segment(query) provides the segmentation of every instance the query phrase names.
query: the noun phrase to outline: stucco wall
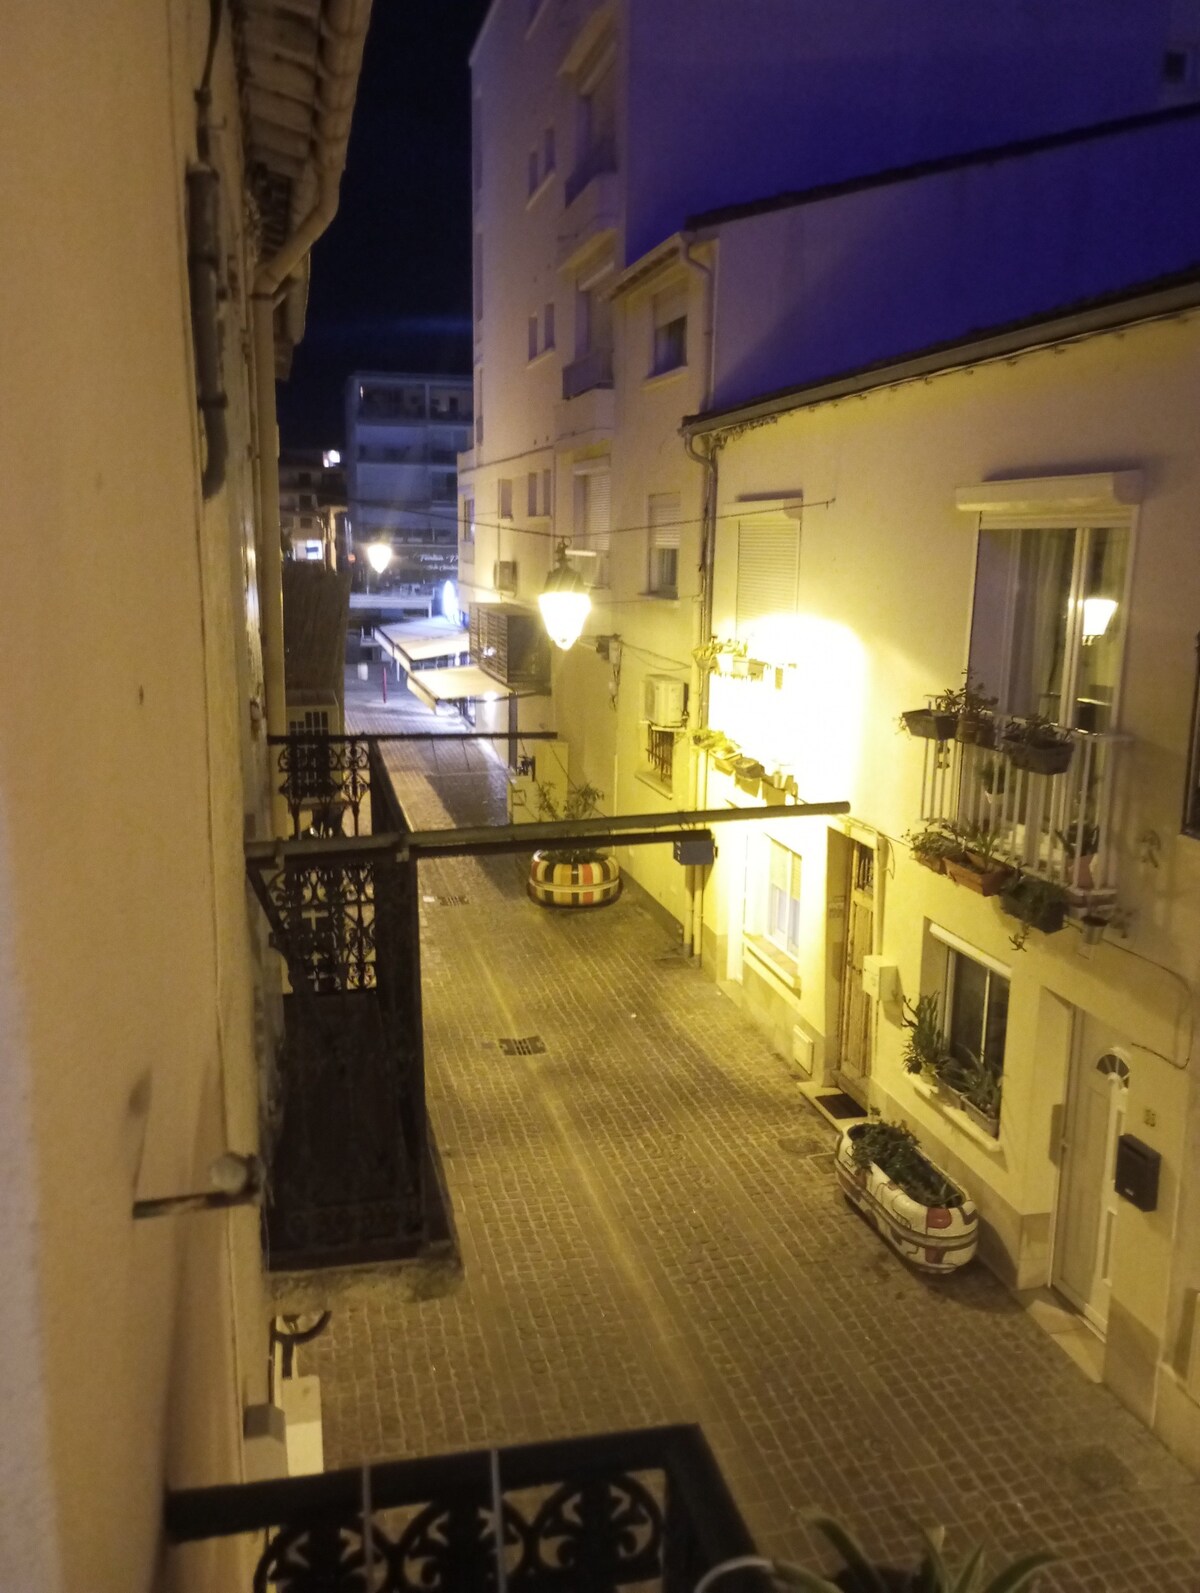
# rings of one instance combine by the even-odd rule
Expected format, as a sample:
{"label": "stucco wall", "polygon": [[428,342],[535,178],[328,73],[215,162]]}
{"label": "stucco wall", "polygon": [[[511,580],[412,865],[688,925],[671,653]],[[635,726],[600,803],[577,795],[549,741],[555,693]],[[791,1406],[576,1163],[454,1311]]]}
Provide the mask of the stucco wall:
{"label": "stucco wall", "polygon": [[[0,1009],[21,1019],[5,1029],[0,1205],[19,1214],[22,1241],[6,1267],[5,1309],[17,1317],[2,1360],[4,1448],[26,1474],[4,1507],[37,1506],[0,1536],[3,1586],[125,1591],[154,1584],[164,1483],[237,1479],[242,1400],[263,1397],[264,1331],[254,1213],[132,1222],[133,1198],[202,1187],[209,1157],[227,1146],[253,1150],[257,1125],[253,946],[240,855],[246,815],[258,816],[247,700],[262,691],[252,601],[254,515],[245,373],[236,329],[241,296],[229,304],[230,476],[224,497],[201,506],[182,207],[209,7],[181,0],[164,9],[115,0],[66,14],[23,3],[7,14],[0,138],[21,157],[4,163],[3,291],[3,436],[9,588],[0,715],[4,841]],[[235,188],[224,219],[240,221],[236,108],[227,35],[215,78],[218,161]],[[242,239],[227,233],[225,246],[246,280]]]}

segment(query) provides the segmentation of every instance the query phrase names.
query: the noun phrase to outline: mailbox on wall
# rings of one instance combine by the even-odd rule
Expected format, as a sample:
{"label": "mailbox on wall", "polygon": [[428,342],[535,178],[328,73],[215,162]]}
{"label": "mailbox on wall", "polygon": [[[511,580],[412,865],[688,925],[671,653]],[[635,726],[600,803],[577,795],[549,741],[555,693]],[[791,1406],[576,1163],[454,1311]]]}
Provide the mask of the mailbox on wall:
{"label": "mailbox on wall", "polygon": [[1161,1154],[1131,1134],[1122,1134],[1117,1141],[1115,1176],[1115,1186],[1117,1193],[1140,1210],[1149,1212],[1156,1210],[1161,1159]]}

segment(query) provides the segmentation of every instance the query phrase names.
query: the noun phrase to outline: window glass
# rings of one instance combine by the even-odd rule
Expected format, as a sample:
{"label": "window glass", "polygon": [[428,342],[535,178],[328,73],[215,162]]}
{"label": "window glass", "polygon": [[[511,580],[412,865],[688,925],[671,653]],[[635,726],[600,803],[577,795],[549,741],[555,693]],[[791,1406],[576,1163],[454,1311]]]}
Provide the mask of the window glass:
{"label": "window glass", "polygon": [[1007,979],[961,952],[947,948],[948,998],[946,1004],[946,1036],[948,1048],[957,1061],[969,1066],[980,1062],[996,1080],[1002,1075],[1006,1034],[1009,986]]}
{"label": "window glass", "polygon": [[800,857],[777,842],[770,840],[766,932],[769,939],[793,958],[799,954]]}

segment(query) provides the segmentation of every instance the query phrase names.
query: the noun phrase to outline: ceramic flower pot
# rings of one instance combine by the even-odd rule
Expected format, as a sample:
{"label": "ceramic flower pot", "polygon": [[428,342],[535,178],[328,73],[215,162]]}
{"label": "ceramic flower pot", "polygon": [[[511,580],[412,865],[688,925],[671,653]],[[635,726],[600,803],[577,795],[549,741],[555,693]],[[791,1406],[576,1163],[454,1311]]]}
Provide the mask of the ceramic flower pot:
{"label": "ceramic flower pot", "polygon": [[[835,1160],[836,1178],[845,1197],[869,1220],[889,1246],[907,1262],[922,1272],[941,1274],[957,1271],[974,1257],[978,1239],[978,1216],[973,1203],[951,1180],[947,1179],[963,1198],[958,1207],[928,1207],[907,1194],[872,1162],[867,1170],[857,1167],[853,1158],[852,1128],[841,1134]],[[929,1165],[946,1177],[931,1161]]]}
{"label": "ceramic flower pot", "polygon": [[548,907],[575,908],[597,907],[610,904],[621,894],[621,880],[619,866],[614,858],[597,854],[583,861],[564,861],[556,854],[544,850],[533,854],[527,886],[529,897],[539,905]]}

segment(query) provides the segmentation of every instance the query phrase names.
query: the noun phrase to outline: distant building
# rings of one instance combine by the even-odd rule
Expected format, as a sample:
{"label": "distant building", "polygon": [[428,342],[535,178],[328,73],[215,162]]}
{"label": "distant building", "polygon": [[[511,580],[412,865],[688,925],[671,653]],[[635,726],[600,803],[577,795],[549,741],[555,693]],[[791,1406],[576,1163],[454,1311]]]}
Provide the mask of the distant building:
{"label": "distant building", "polygon": [[279,468],[281,533],[293,559],[322,562],[332,569],[352,566],[352,546],[349,538],[345,471],[339,450],[288,450],[281,456]]}
{"label": "distant building", "polygon": [[387,542],[395,558],[384,580],[432,586],[454,575],[457,568],[457,457],[471,445],[472,385],[470,377],[357,372],[349,378],[346,395],[346,464],[351,530],[357,561],[365,567],[362,549],[374,542]]}

